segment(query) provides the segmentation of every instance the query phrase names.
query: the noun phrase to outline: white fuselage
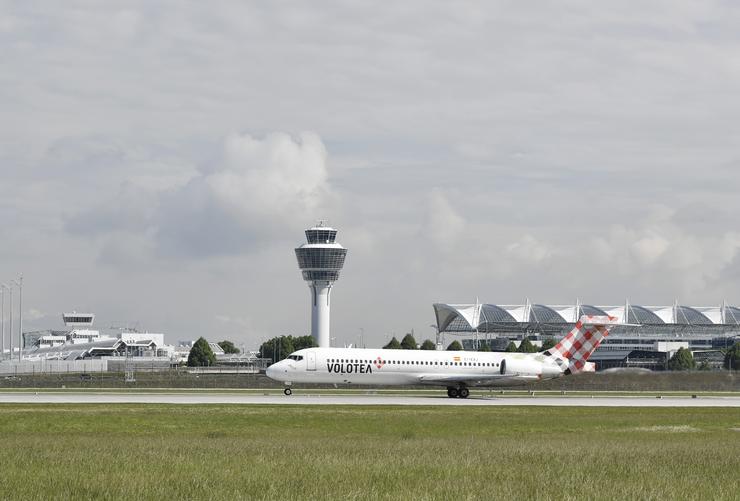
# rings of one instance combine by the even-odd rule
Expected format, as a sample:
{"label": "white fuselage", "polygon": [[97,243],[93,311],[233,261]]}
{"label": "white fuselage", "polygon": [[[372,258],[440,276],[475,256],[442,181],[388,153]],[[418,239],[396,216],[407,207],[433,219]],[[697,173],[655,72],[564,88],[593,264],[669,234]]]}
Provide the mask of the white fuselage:
{"label": "white fuselage", "polygon": [[542,379],[548,379],[561,376],[566,367],[558,364],[556,360],[538,353],[530,354],[491,352],[402,350],[339,348],[310,348],[294,352],[290,357],[272,365],[266,370],[266,375],[272,379],[288,383],[354,384],[367,385],[421,385],[454,386],[458,385],[475,386],[503,386]]}

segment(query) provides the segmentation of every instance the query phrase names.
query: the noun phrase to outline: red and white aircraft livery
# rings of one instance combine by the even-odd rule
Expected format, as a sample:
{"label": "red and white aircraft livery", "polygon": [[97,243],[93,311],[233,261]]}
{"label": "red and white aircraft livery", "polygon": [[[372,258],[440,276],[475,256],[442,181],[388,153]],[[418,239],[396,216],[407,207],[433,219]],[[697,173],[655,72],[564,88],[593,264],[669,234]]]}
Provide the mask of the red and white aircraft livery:
{"label": "red and white aircraft livery", "polygon": [[607,335],[609,327],[617,323],[616,317],[606,316],[582,316],[573,329],[552,348],[542,352],[526,354],[522,353],[443,351],[336,348],[310,348],[297,351],[267,368],[266,374],[269,378],[286,383],[285,395],[291,395],[290,385],[295,382],[302,383],[383,385],[423,385],[446,386],[449,398],[467,398],[471,386],[494,387],[560,377],[569,374],[595,370],[593,363],[586,362]]}

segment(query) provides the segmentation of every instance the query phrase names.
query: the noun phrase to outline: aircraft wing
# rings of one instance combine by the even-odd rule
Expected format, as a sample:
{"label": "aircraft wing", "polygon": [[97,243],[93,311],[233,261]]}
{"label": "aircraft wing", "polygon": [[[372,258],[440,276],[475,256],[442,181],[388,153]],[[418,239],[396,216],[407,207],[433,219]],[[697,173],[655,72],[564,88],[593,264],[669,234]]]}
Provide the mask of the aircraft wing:
{"label": "aircraft wing", "polygon": [[430,374],[418,376],[418,384],[441,385],[453,385],[462,383],[469,386],[486,386],[505,385],[514,382],[525,382],[529,380],[535,381],[539,379],[537,376],[528,376],[492,374],[488,375],[451,375]]}

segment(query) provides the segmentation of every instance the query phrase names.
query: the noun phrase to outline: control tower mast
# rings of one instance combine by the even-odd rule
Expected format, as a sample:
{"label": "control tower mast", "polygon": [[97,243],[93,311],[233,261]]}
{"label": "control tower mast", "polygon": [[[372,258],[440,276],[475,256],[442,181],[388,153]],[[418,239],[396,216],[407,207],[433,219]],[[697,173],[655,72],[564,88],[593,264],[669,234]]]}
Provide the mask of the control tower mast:
{"label": "control tower mast", "polygon": [[321,221],[315,226],[304,231],[308,242],[295,249],[298,265],[302,272],[303,278],[308,284],[311,291],[312,307],[312,321],[311,334],[316,340],[319,347],[330,347],[330,294],[333,284],[339,277],[340,271],[343,267],[347,250],[335,241],[337,230],[323,225],[325,222]]}

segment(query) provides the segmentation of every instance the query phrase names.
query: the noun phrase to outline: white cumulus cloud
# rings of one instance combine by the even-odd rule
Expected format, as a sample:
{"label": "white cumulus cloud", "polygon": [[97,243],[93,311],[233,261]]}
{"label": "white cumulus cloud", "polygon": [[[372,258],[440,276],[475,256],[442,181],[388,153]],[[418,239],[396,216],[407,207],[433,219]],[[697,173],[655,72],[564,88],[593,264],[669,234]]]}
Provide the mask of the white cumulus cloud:
{"label": "white cumulus cloud", "polygon": [[532,235],[526,234],[522,238],[515,242],[510,244],[506,247],[506,251],[509,256],[529,264],[540,264],[551,256],[551,250],[548,245],[540,241]]}
{"label": "white cumulus cloud", "polygon": [[303,132],[296,139],[285,133],[277,132],[260,139],[247,134],[232,134],[226,138],[220,160],[207,166],[184,187],[162,196],[160,212],[156,220],[157,245],[165,255],[175,254],[199,256],[235,254],[248,252],[282,235],[294,235],[317,219],[330,217],[334,211],[335,200],[328,180],[327,151],[320,137],[316,133]]}
{"label": "white cumulus cloud", "polygon": [[465,219],[460,215],[442,192],[435,190],[430,193],[428,197],[428,207],[427,218],[424,230],[426,236],[442,250],[449,250],[456,246],[464,234],[466,226]]}
{"label": "white cumulus cloud", "polygon": [[316,133],[304,132],[296,140],[286,133],[273,133],[261,140],[246,134],[232,134],[225,141],[224,163],[216,171],[205,176],[203,182],[216,203],[246,226],[276,222],[289,223],[302,215],[313,216],[329,194],[328,181],[327,152],[322,140]]}
{"label": "white cumulus cloud", "polygon": [[638,239],[631,245],[630,249],[637,260],[644,265],[650,265],[656,262],[668,249],[670,245],[669,241],[661,236],[656,234],[650,234]]}

